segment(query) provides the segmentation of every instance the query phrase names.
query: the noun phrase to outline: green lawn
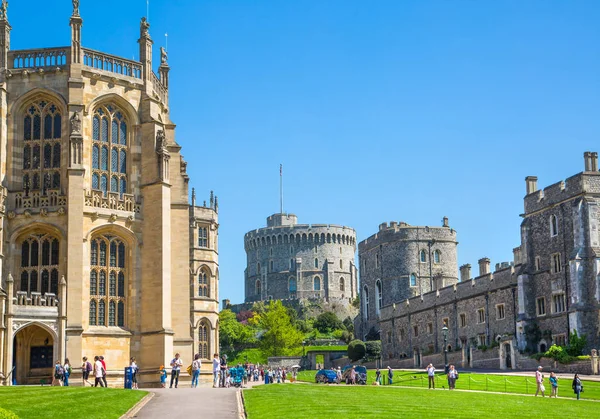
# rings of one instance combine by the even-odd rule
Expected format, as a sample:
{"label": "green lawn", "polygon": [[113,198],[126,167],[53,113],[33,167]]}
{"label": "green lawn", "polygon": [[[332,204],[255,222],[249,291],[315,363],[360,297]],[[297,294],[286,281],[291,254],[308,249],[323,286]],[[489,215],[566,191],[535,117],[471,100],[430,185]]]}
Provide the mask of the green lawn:
{"label": "green lawn", "polygon": [[13,387],[0,387],[0,407],[13,412],[21,418],[37,418],[41,419],[52,418],[62,419],[67,418],[95,418],[100,419],[119,418],[146,395],[146,391],[115,389],[71,387],[29,386],[17,386]]}
{"label": "green lawn", "polygon": [[435,391],[420,389],[366,386],[331,386],[288,384],[260,386],[244,391],[245,408],[249,419],[257,419],[274,416],[289,419],[299,419],[319,417],[332,418],[420,418],[431,417],[454,418],[476,418],[493,416],[496,409],[496,415],[501,417],[538,418],[554,416],[558,414],[562,417],[584,417],[591,418],[600,416],[600,403],[586,400],[581,401],[561,399],[538,398],[506,394]]}
{"label": "green lawn", "polygon": [[[531,377],[470,373],[459,373],[459,378],[456,383],[456,389],[502,392],[521,394],[535,394],[536,388],[535,379],[532,372]],[[428,380],[425,372],[417,372],[394,370],[394,386],[424,388],[428,387]],[[600,382],[584,381],[584,392],[583,396],[587,399],[600,400]],[[559,396],[576,398],[571,389],[571,380],[559,379]],[[316,371],[299,371],[297,380],[313,383]],[[447,388],[446,375],[440,374],[436,376],[436,388]],[[375,382],[375,370],[368,370],[368,383]],[[549,373],[545,373],[545,385],[548,395],[550,391],[550,385],[547,380]],[[387,368],[381,372],[387,377]]]}

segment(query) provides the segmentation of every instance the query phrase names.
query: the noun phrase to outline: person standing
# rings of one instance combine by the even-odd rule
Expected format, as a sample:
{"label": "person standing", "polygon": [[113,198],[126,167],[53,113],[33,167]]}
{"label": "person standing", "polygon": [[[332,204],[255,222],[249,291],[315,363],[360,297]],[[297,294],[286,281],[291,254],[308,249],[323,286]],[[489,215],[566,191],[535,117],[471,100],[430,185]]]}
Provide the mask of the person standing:
{"label": "person standing", "polygon": [[537,387],[535,395],[537,397],[539,392],[541,392],[543,398],[544,396],[545,398],[545,388],[543,384],[543,376],[542,371],[543,367],[542,366],[538,366],[538,368],[536,372],[536,381]]}
{"label": "person standing", "polygon": [[170,385],[170,388],[174,387],[173,386],[174,381],[175,383],[175,388],[178,388],[178,381],[181,368],[183,364],[179,353],[176,353],[174,359],[172,360],[170,365],[172,369]]}
{"label": "person standing", "polygon": [[56,361],[54,369],[52,384],[52,386],[61,386],[63,385],[62,381],[64,373],[64,370],[60,362],[61,361]]}
{"label": "person standing", "polygon": [[196,388],[198,384],[201,367],[201,365],[200,354],[196,354],[192,363],[192,388]]}
{"label": "person standing", "polygon": [[376,383],[379,385],[381,385],[381,372],[379,368],[377,368],[376,371]]}
{"label": "person standing", "polygon": [[388,384],[391,385],[393,384],[393,371],[389,365],[388,367]]}
{"label": "person standing", "polygon": [[103,365],[98,356],[94,356],[94,369],[95,383],[94,387],[97,387],[99,383],[101,387],[105,387],[103,380],[103,378],[105,375],[105,371]]}
{"label": "person standing", "polygon": [[138,387],[137,378],[137,374],[138,368],[136,363],[136,359],[137,358],[133,357],[130,360],[130,365],[132,376],[132,389],[139,389]]}
{"label": "person standing", "polygon": [[428,378],[428,383],[429,389],[435,389],[435,367],[430,363],[427,367],[426,372],[427,370]]}
{"label": "person standing", "polygon": [[99,356],[99,359],[102,364],[103,369],[103,373],[102,380],[104,384],[104,387],[108,387],[107,384],[107,380],[106,378],[107,374],[107,370],[105,361],[103,356]]}
{"label": "person standing", "polygon": [[66,358],[63,367],[63,385],[65,386],[69,386],[69,378],[71,374],[72,370],[70,363],[68,358]]}
{"label": "person standing", "polygon": [[[342,380],[342,375],[341,368],[342,367],[338,366],[336,372],[336,380],[337,384],[340,384]],[[297,369],[294,369],[294,373],[295,374],[296,370]],[[295,379],[295,375],[294,376],[294,380]]]}
{"label": "person standing", "polygon": [[214,357],[212,362],[213,364],[213,388],[214,388],[218,387],[218,383],[220,370],[220,362],[219,355],[215,352]]}
{"label": "person standing", "polygon": [[455,388],[456,379],[458,375],[454,365],[450,365],[449,370],[447,376],[449,388],[449,390],[454,390]]}
{"label": "person standing", "polygon": [[167,374],[166,367],[165,369],[164,365],[161,365],[159,369],[160,377],[161,388],[166,388]]}
{"label": "person standing", "polygon": [[221,373],[220,380],[220,387],[226,388],[227,378],[227,355],[223,354],[220,360],[220,375]]}
{"label": "person standing", "polygon": [[83,362],[81,367],[82,371],[82,376],[83,386],[84,388],[86,383],[87,383],[91,386],[93,386],[93,384],[89,382],[89,375],[93,370],[92,364],[89,362],[87,357],[83,357]]}
{"label": "person standing", "polygon": [[551,393],[550,397],[552,397],[557,398],[558,386],[558,380],[555,373],[553,372],[551,372],[549,379],[549,381],[551,385]]}
{"label": "person standing", "polygon": [[583,390],[583,386],[578,374],[575,374],[572,384],[572,388],[577,397],[577,400],[580,400],[580,394]]}

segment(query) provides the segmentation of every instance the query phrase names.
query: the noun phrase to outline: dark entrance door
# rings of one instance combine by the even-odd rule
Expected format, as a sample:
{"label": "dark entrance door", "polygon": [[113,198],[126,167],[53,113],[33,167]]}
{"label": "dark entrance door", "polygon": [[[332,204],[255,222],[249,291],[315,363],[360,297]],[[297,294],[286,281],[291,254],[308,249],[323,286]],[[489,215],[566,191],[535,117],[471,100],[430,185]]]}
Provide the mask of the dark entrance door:
{"label": "dark entrance door", "polygon": [[48,368],[52,368],[53,364],[53,346],[39,346],[37,347],[31,347],[30,356],[30,369]]}
{"label": "dark entrance door", "polygon": [[505,350],[506,356],[505,354],[506,360],[506,368],[508,369],[512,369],[511,349],[511,348],[510,344],[505,344]]}

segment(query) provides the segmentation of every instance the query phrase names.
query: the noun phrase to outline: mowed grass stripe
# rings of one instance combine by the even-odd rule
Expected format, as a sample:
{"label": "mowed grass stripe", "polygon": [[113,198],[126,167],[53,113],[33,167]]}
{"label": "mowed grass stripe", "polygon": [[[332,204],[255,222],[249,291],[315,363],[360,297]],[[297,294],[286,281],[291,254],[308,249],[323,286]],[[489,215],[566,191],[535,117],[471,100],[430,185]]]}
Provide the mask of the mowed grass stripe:
{"label": "mowed grass stripe", "polygon": [[299,419],[319,417],[335,418],[350,417],[370,418],[385,417],[419,418],[428,417],[461,418],[476,418],[497,415],[504,417],[541,418],[560,411],[560,417],[600,417],[600,403],[582,400],[554,399],[503,394],[450,391],[432,391],[419,389],[367,386],[330,386],[287,384],[261,386],[244,391],[245,408],[249,419],[259,419],[265,417],[284,417],[288,419]]}
{"label": "mowed grass stripe", "polygon": [[15,413],[21,418],[50,418],[80,418],[103,419],[119,418],[148,393],[148,392],[116,389],[69,387],[58,387],[16,386],[0,388],[0,407]]}

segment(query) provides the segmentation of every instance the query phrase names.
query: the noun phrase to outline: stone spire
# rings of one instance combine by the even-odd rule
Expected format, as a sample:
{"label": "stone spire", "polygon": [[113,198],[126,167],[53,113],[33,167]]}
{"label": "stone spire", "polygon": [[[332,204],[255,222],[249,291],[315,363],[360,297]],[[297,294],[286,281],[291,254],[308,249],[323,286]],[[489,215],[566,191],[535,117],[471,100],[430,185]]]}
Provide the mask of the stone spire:
{"label": "stone spire", "polygon": [[73,11],[72,15],[70,19],[71,33],[71,64],[81,64],[83,56],[82,52],[81,41],[81,30],[83,22],[79,12],[79,0],[73,0]]}
{"label": "stone spire", "polygon": [[153,82],[152,78],[153,74],[152,59],[152,54],[153,42],[149,33],[150,24],[148,22],[146,17],[142,17],[140,24],[140,39],[138,40],[140,51],[140,62],[142,63],[143,73],[143,79],[146,86],[146,93],[150,95],[152,94],[152,86]]}

